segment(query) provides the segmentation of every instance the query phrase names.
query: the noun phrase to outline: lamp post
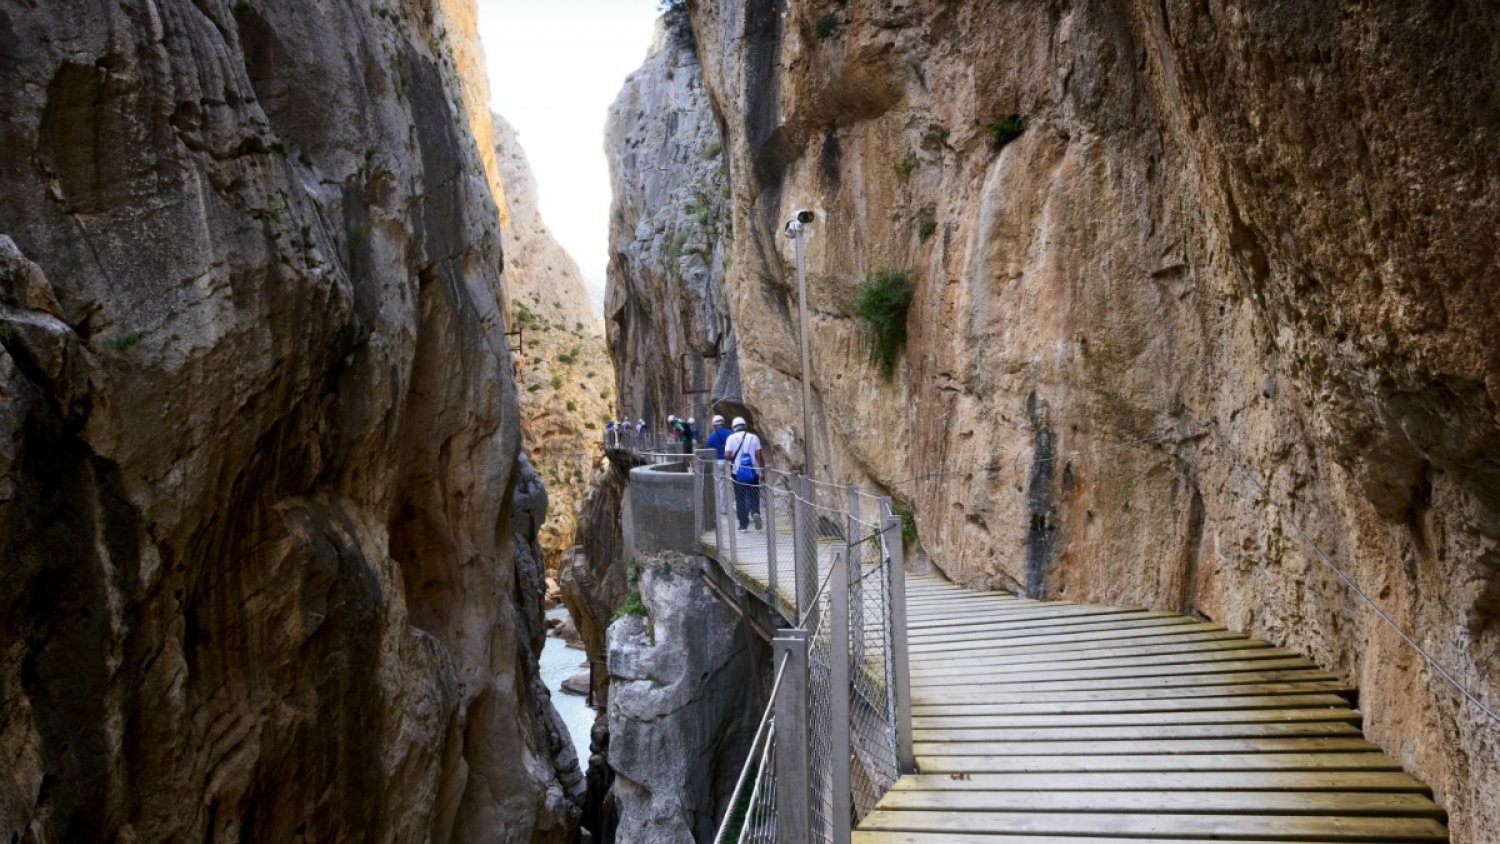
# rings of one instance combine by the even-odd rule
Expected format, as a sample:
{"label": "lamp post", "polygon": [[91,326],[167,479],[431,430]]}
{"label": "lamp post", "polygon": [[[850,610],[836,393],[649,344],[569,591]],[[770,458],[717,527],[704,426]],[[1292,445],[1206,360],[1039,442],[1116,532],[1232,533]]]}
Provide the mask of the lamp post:
{"label": "lamp post", "polygon": [[813,447],[812,406],[810,392],[810,376],[809,323],[807,297],[805,242],[810,232],[805,228],[815,220],[815,214],[809,210],[800,210],[786,225],[785,235],[793,241],[797,278],[801,373],[801,380],[804,447],[804,473],[808,478],[813,476]]}

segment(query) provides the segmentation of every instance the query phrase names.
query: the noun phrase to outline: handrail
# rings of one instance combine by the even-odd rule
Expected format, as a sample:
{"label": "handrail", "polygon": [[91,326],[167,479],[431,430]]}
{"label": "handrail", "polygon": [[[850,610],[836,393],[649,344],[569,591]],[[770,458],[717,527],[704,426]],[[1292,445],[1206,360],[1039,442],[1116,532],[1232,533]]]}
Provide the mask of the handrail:
{"label": "handrail", "polygon": [[[773,721],[776,700],[788,663],[788,657],[784,655],[776,673],[767,705],[754,735],[746,763],[742,768],[728,804],[730,808],[726,813],[714,840],[714,844],[727,844],[725,836],[733,820],[734,808],[738,803],[751,765],[767,734],[767,728]],[[762,773],[765,766],[761,765]]]}

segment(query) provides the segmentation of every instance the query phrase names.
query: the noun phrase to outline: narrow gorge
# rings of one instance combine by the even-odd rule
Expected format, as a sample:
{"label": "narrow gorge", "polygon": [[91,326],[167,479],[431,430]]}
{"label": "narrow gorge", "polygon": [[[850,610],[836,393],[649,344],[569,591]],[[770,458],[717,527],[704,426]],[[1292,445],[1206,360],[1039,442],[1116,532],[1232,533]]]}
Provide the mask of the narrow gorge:
{"label": "narrow gorge", "polygon": [[[505,842],[630,844],[797,839],[798,822],[860,844],[997,844],[1099,840],[1299,840],[1500,842],[1500,346],[1490,328],[1500,317],[1500,12],[1493,3],[1343,4],[1270,0],[556,0],[79,0],[0,0],[0,842]],[[582,246],[570,236],[590,199],[556,169],[555,141],[497,95],[519,90],[608,170],[609,218]],[[707,440],[717,414],[758,434],[765,468],[733,481],[723,439]],[[1201,667],[1189,646],[1131,632],[1158,623],[1216,643],[1224,665]],[[1094,758],[1081,746],[1122,723],[1106,767],[1041,768],[1038,756]],[[624,47],[630,75],[611,64],[607,114],[574,85]],[[1138,799],[1173,801],[1200,833],[1165,832]],[[859,828],[885,799],[930,826]],[[508,75],[491,59],[510,53],[546,67]],[[1209,769],[1217,756],[1249,758],[1253,776]],[[552,687],[568,672],[574,709],[560,716]],[[1038,678],[1070,659],[1086,679]],[[608,29],[628,5],[641,30]],[[912,704],[912,674],[935,696]]]}
{"label": "narrow gorge", "polygon": [[[744,414],[766,442],[771,464],[883,491],[909,513],[915,553],[957,583],[1021,595],[1184,611],[1309,655],[1357,691],[1366,735],[1434,788],[1457,841],[1492,841],[1499,830],[1500,740],[1492,714],[1500,665],[1499,346],[1485,334],[1498,313],[1494,144],[1500,131],[1494,9],[1476,1],[1404,10],[1273,3],[750,2],[668,3],[669,36],[620,94],[609,135],[617,189],[606,326],[624,414],[660,420],[669,412]],[[804,467],[795,273],[784,225],[803,209],[814,212],[808,248],[814,466]],[[596,484],[584,547],[592,580],[624,594],[617,520],[624,479],[617,471]],[[910,290],[888,374],[872,356],[881,339],[859,313],[862,291],[890,278]]]}

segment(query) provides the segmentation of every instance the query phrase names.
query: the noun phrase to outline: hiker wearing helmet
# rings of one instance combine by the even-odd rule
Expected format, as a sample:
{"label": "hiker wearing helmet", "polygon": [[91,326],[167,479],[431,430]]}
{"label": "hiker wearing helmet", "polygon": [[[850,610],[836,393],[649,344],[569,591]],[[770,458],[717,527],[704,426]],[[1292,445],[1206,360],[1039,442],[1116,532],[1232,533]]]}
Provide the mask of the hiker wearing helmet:
{"label": "hiker wearing helmet", "polygon": [[752,518],[757,531],[762,529],[759,501],[761,470],[763,466],[761,443],[757,435],[748,431],[744,418],[736,417],[732,424],[733,432],[726,441],[725,448],[735,491],[736,513],[740,533],[747,532]]}
{"label": "hiker wearing helmet", "polygon": [[673,416],[668,417],[670,430],[676,438],[681,446],[684,454],[691,454],[692,452],[690,429],[687,420]]}
{"label": "hiker wearing helmet", "polygon": [[718,460],[725,460],[725,444],[731,433],[726,426],[724,418],[720,415],[716,415],[712,418],[713,430],[706,440],[705,447],[714,449]]}

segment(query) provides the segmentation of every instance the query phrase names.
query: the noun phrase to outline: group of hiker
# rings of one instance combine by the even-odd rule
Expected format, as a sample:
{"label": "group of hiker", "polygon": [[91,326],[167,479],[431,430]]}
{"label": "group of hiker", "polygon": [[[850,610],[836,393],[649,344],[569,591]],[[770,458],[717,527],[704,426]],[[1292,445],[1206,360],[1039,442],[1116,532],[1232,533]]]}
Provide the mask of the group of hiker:
{"label": "group of hiker", "polygon": [[[750,431],[744,417],[735,417],[728,425],[722,415],[712,417],[713,428],[703,442],[703,447],[713,449],[718,460],[727,461],[734,488],[737,521],[740,532],[748,532],[752,523],[757,531],[764,529],[760,509],[760,487],[764,466],[761,439]],[[692,454],[699,440],[696,420],[669,415],[666,424],[685,454]],[[612,432],[632,432],[643,434],[650,430],[644,418],[632,423],[626,419],[606,422],[606,430]]]}

